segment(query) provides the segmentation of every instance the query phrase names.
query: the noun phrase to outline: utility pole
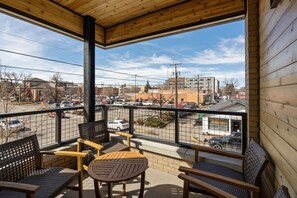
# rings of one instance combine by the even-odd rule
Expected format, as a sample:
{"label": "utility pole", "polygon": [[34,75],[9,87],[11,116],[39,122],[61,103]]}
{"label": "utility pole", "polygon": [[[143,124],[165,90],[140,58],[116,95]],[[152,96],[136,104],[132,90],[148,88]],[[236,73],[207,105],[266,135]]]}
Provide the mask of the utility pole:
{"label": "utility pole", "polygon": [[181,63],[174,63],[169,65],[174,66],[174,70],[173,74],[175,75],[175,94],[176,92],[175,97],[175,105],[177,109],[178,107],[178,77],[180,74],[181,73],[177,71],[177,65],[181,65]]}

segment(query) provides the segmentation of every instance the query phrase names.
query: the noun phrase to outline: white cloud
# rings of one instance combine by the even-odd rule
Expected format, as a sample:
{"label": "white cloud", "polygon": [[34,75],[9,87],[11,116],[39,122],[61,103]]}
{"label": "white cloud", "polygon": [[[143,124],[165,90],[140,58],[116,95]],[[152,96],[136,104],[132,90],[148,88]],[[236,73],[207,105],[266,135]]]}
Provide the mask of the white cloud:
{"label": "white cloud", "polygon": [[168,64],[172,63],[172,58],[166,55],[158,55],[154,54],[150,56],[140,56],[136,58],[130,58],[130,56],[125,53],[124,56],[117,55],[113,55],[114,58],[110,60],[108,60],[108,62],[113,68],[126,69],[141,68],[146,67],[150,67],[155,65],[159,65]]}
{"label": "white cloud", "polygon": [[194,56],[183,60],[183,62],[187,63],[198,64],[206,65],[225,64],[229,64],[244,63],[245,59],[245,54],[244,45],[245,41],[243,36],[242,35],[238,36],[239,37],[228,39],[222,39],[219,44],[217,48],[218,49],[206,49],[200,52],[196,52]]}

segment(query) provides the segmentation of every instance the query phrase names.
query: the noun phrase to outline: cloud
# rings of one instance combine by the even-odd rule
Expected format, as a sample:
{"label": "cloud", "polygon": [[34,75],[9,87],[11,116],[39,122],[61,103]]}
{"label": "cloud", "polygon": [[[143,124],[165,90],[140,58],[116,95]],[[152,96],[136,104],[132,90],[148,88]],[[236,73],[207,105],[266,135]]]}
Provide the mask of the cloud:
{"label": "cloud", "polygon": [[135,58],[131,58],[125,52],[124,56],[118,55],[113,55],[114,58],[109,60],[108,61],[108,62],[113,68],[126,69],[130,70],[136,68],[151,67],[155,65],[159,65],[168,64],[172,63],[172,58],[166,55],[161,55],[153,54],[150,56],[139,56]]}
{"label": "cloud", "polygon": [[183,62],[188,63],[206,65],[227,64],[229,64],[244,63],[245,59],[245,52],[244,45],[245,41],[243,36],[242,35],[238,36],[239,37],[228,39],[221,39],[220,43],[218,45],[217,49],[206,49],[200,52],[196,52],[194,56],[189,58],[184,59]]}
{"label": "cloud", "polygon": [[[65,36],[47,30],[8,16],[0,14],[0,18],[3,23],[0,23],[0,33],[1,37],[0,42],[1,49],[19,53],[49,58],[66,61],[66,57],[71,57],[75,53],[75,58],[79,57],[78,53],[79,51],[77,46],[82,45],[81,42],[73,42]],[[0,64],[8,66],[22,67],[24,68],[46,70],[79,74],[83,74],[83,69],[59,63],[52,62],[34,58],[14,54],[0,51]],[[6,71],[30,74],[34,77],[38,77],[47,80],[55,73],[38,72],[26,69],[19,69],[7,67]],[[82,77],[78,76],[62,75],[64,80],[75,81],[82,82]],[[61,49],[68,49],[73,50],[72,54],[64,50]],[[81,52],[83,48],[81,47]]]}

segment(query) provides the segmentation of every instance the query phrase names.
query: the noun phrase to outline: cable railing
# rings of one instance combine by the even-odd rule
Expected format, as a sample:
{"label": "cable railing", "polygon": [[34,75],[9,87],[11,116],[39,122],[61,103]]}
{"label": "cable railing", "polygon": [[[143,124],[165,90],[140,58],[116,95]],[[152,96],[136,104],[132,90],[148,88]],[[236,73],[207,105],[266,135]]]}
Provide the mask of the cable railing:
{"label": "cable railing", "polygon": [[[109,132],[121,131],[132,134],[137,138],[150,140],[189,148],[192,145],[200,145],[235,152],[243,153],[247,144],[247,114],[243,112],[211,111],[205,110],[186,109],[172,108],[135,106],[97,105],[95,111],[95,116],[96,120],[101,120],[106,118],[107,127]],[[84,110],[81,105],[80,107],[76,107],[25,112],[16,113],[0,114],[0,144],[27,136],[36,133],[42,148],[57,147],[66,143],[73,142],[79,137],[79,134],[77,125],[84,122]]]}

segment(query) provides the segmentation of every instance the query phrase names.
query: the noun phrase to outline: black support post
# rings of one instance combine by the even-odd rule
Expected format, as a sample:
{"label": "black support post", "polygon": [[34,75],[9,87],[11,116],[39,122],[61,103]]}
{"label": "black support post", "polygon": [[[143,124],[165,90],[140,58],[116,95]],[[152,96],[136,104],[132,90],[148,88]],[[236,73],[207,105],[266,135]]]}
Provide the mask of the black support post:
{"label": "black support post", "polygon": [[129,133],[133,135],[134,133],[134,108],[130,108],[129,106]]}
{"label": "black support post", "polygon": [[91,122],[95,121],[95,19],[89,16],[85,16],[84,19],[84,28],[83,26],[84,32],[84,121],[87,122]]}
{"label": "black support post", "polygon": [[175,110],[175,143],[178,144],[179,144],[179,111],[177,110]]}
{"label": "black support post", "polygon": [[55,134],[56,132],[55,136],[55,140],[58,145],[62,144],[61,143],[61,141],[62,137],[61,139],[62,134],[61,136],[62,130],[62,110],[57,110],[59,111],[56,111],[55,121],[56,123],[55,127],[56,125]]}
{"label": "black support post", "polygon": [[249,139],[248,141],[247,122],[247,115],[245,114],[246,115],[242,115],[242,154],[244,154],[246,150],[248,143]]}

